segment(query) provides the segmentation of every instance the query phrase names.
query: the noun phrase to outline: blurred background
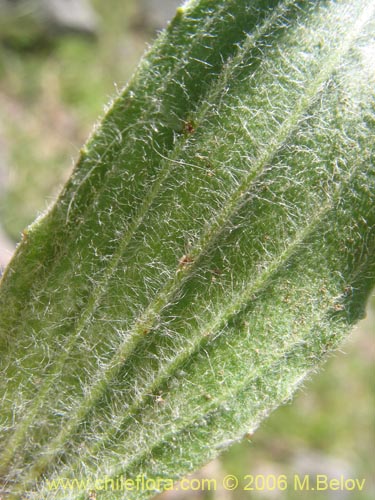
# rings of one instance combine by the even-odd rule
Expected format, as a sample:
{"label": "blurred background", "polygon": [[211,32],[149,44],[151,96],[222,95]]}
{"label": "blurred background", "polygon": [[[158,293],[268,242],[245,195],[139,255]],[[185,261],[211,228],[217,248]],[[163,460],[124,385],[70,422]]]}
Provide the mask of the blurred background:
{"label": "blurred background", "polygon": [[[147,46],[173,15],[178,0],[11,0],[0,0],[0,266],[4,266],[10,257],[23,229],[50,204],[69,174],[80,147],[88,136],[93,124],[104,111],[104,106],[125,84]],[[242,477],[248,474],[284,474],[291,478],[295,474],[326,474],[332,477],[366,478],[365,492],[294,492],[289,487],[287,491],[229,492],[219,487],[216,492],[165,493],[162,497],[176,500],[199,498],[215,500],[268,499],[294,499],[307,497],[315,500],[337,498],[368,500],[375,498],[375,403],[374,399],[375,373],[375,301],[373,296],[368,306],[367,318],[360,323],[341,350],[331,358],[320,373],[307,381],[291,403],[277,410],[252,437],[234,446],[195,475],[204,478],[217,478],[218,484],[227,473]]]}

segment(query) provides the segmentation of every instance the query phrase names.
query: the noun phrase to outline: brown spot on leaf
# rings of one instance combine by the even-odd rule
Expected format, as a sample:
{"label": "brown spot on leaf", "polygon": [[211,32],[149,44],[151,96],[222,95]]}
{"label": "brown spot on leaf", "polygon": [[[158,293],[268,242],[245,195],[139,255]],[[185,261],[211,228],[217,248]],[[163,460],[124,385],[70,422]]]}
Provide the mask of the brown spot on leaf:
{"label": "brown spot on leaf", "polygon": [[194,133],[195,131],[195,127],[192,121],[188,120],[189,121],[184,122],[183,129],[184,133],[189,135]]}
{"label": "brown spot on leaf", "polygon": [[185,254],[185,255],[182,256],[179,261],[179,265],[182,267],[185,267],[190,264],[193,263],[193,258],[190,256]]}

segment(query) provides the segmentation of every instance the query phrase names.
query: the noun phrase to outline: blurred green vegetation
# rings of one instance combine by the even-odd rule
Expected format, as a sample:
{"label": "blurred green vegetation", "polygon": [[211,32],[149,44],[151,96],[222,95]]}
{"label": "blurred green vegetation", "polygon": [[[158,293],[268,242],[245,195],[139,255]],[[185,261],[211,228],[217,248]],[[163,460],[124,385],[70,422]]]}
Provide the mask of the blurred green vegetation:
{"label": "blurred green vegetation", "polygon": [[[104,106],[128,80],[150,37],[150,32],[135,29],[132,21],[136,10],[136,0],[94,0],[94,4],[102,20],[97,40],[87,40],[72,36],[58,39],[43,46],[14,48],[0,41],[0,130],[8,149],[9,173],[7,181],[0,194],[0,223],[13,240],[17,241],[22,230],[50,203],[69,174],[75,157],[99,115],[103,114]],[[337,353],[323,368],[321,373],[305,384],[293,401],[276,411],[261,427],[249,441],[245,440],[224,453],[218,466],[220,475],[233,474],[240,478],[250,474],[286,474],[290,479],[295,474],[314,474],[318,473],[366,479],[365,491],[349,493],[350,499],[370,500],[375,497],[375,447],[374,376],[375,344],[374,340],[375,302],[373,297],[367,320],[363,321],[342,349],[345,354]],[[303,497],[320,500],[346,496],[329,492],[295,492],[289,488],[284,492],[244,492],[239,488],[235,491],[203,495],[207,497],[224,500],[255,499],[295,499]]]}
{"label": "blurred green vegetation", "polygon": [[107,2],[93,1],[101,20],[97,41],[77,36],[62,37],[35,45],[17,47],[15,43],[0,42],[0,121],[9,152],[11,171],[5,193],[0,200],[0,219],[3,227],[15,241],[19,240],[20,231],[44,210],[68,175],[73,161],[99,115],[103,115],[103,107],[116,93],[116,84],[119,88],[124,87],[145,47],[145,41],[150,35],[131,29],[136,3],[120,0],[111,0]]}

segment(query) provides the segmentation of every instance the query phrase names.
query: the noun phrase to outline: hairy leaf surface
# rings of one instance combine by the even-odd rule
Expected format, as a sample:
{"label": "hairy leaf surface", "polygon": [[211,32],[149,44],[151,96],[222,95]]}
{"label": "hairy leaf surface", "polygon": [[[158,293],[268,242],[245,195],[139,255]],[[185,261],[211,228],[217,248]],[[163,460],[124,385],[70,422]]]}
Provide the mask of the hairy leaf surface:
{"label": "hairy leaf surface", "polygon": [[[306,1],[193,0],[178,10],[175,18],[145,56],[127,88],[116,98],[82,151],[72,175],[55,204],[27,230],[0,284],[0,347],[2,351],[0,472],[11,499],[28,492],[30,498],[85,499],[82,490],[50,492],[44,479],[137,476],[178,478],[210,459],[257,426],[273,409],[291,397],[296,388],[342,341],[352,325],[362,317],[366,300],[375,280],[375,177],[374,173],[375,87],[375,2],[370,0]],[[128,491],[127,498],[149,498],[153,491]],[[114,499],[113,491],[102,492],[99,498]]]}

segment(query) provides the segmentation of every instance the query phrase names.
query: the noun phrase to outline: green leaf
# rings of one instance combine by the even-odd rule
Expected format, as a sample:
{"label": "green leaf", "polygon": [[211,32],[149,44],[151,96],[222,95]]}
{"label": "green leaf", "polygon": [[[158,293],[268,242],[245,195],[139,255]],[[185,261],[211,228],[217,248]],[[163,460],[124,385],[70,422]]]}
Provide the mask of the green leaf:
{"label": "green leaf", "polygon": [[[366,300],[375,281],[374,60],[375,4],[371,0],[305,1],[194,0],[183,7],[143,59],[130,84],[113,103],[81,153],[74,172],[53,207],[25,231],[23,239],[3,277],[0,290],[0,346],[2,351],[0,471],[10,498],[20,498],[25,491],[32,498],[85,498],[82,490],[49,492],[47,480],[63,478],[127,477],[178,478],[207,461],[257,426],[274,408],[289,399],[302,380],[334,350],[363,313]],[[148,498],[153,491],[128,491],[127,498]],[[107,490],[100,498],[113,499],[114,493]]]}

